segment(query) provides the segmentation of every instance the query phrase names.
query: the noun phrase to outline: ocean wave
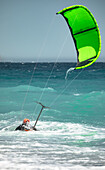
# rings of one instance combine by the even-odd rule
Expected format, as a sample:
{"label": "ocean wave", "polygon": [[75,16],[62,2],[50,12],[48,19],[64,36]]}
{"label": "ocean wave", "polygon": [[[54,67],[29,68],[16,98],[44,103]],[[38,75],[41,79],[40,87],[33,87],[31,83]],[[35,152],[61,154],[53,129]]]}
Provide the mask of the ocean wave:
{"label": "ocean wave", "polygon": [[[67,138],[68,141],[72,139],[73,141],[74,139],[74,143],[77,143],[79,145],[82,141],[82,143],[89,142],[93,141],[98,140],[104,139],[105,129],[105,128],[100,128],[92,126],[84,125],[86,124],[70,123],[54,122],[45,122],[39,121],[37,127],[40,131],[39,133],[43,133],[45,137],[46,135],[53,136],[59,136],[57,135],[63,136],[64,140],[66,140]],[[78,128],[78,132],[77,130]]]}
{"label": "ocean wave", "polygon": [[105,91],[103,90],[101,91],[92,91],[88,93],[73,93],[74,96],[94,96],[105,95]]}
{"label": "ocean wave", "polygon": [[89,93],[91,94],[105,94],[105,91],[103,90],[101,91],[93,91]]}
{"label": "ocean wave", "polygon": [[15,91],[20,92],[25,92],[30,91],[28,92],[41,91],[45,91],[52,92],[56,92],[56,91],[54,88],[50,87],[42,87],[44,88],[32,86],[26,85],[18,85],[20,86],[12,87],[5,87],[7,88],[2,87],[0,88],[1,92],[3,90]]}
{"label": "ocean wave", "polygon": [[89,93],[84,94],[85,98],[86,97],[97,99],[100,97],[104,97],[105,95],[105,91],[101,90],[103,91],[92,91]]}
{"label": "ocean wave", "polygon": [[[23,169],[22,168],[27,166],[27,169],[32,169],[37,167],[40,169],[47,169],[51,170],[56,169],[66,169],[70,170],[70,168],[76,170],[76,168],[79,169],[88,170],[86,169],[94,170],[95,164],[99,169],[99,164],[102,168],[102,164],[104,167],[104,157],[105,155],[103,151],[104,147],[105,143],[104,145],[105,139],[104,141],[105,128],[99,128],[91,126],[88,126],[84,124],[72,123],[68,123],[45,121],[39,121],[36,128],[39,130],[37,131],[23,132],[11,130],[11,127],[15,129],[16,125],[20,125],[20,121],[15,121],[13,125],[12,122],[9,126],[8,124],[8,129],[3,129],[0,133],[1,142],[0,149],[1,151],[0,156],[2,159],[0,163],[4,166],[3,167],[7,168],[6,164],[3,163],[9,160],[8,164],[10,168],[14,168],[16,163],[17,164],[19,169]],[[28,163],[27,160],[27,155],[29,158]],[[33,124],[36,122],[32,121],[31,123]],[[15,164],[10,164],[12,163],[10,162],[15,162]],[[24,162],[26,162],[25,164],[24,166]],[[46,160],[46,165],[45,163]],[[85,165],[86,167],[83,166]]]}
{"label": "ocean wave", "polygon": [[[38,121],[37,126],[38,132],[36,133],[42,135],[47,136],[59,135],[67,137],[68,141],[70,139],[74,139],[75,141],[82,140],[85,142],[88,140],[88,142],[91,141],[98,139],[104,139],[105,129],[105,128],[100,128],[83,124],[75,123],[65,123],[59,122],[43,121]],[[0,122],[5,125],[7,125],[1,130],[12,131],[14,131],[12,130],[16,128],[15,127],[22,123],[22,121],[18,121],[14,120],[10,121],[11,120],[7,120]],[[31,121],[31,125],[34,125],[35,121]],[[77,130],[78,128],[78,132]]]}
{"label": "ocean wave", "polygon": [[[78,165],[73,166],[72,164],[70,168],[70,165],[64,164],[66,165],[59,165],[61,164],[55,165],[57,164],[51,164],[51,163],[47,165],[48,164],[43,163],[45,164],[41,164],[37,165],[36,162],[31,164],[27,163],[28,164],[24,163],[19,163],[19,161],[17,161],[17,165],[13,162],[9,160],[5,161],[7,160],[3,161],[1,161],[1,170],[8,169],[8,165],[9,167],[9,169],[21,169],[19,170],[25,169],[34,170],[32,169],[41,170],[65,170],[63,169],[70,170],[105,170],[105,166],[100,166],[98,167],[94,166],[86,167],[79,165]],[[27,162],[32,162],[32,160],[28,158],[29,161]]]}

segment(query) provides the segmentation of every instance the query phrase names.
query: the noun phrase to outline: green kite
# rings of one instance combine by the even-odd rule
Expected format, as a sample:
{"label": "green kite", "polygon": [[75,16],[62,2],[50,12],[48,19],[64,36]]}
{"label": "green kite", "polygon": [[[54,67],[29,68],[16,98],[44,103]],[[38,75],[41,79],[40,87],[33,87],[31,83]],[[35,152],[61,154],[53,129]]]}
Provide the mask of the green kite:
{"label": "green kite", "polygon": [[75,68],[75,69],[79,69],[87,67],[94,63],[96,61],[100,54],[101,48],[101,38],[98,25],[94,17],[90,11],[84,6],[80,5],[76,5],[72,6],[65,8],[57,13],[57,14],[61,14],[65,19],[69,27],[71,34],[73,38],[77,53],[77,65]]}

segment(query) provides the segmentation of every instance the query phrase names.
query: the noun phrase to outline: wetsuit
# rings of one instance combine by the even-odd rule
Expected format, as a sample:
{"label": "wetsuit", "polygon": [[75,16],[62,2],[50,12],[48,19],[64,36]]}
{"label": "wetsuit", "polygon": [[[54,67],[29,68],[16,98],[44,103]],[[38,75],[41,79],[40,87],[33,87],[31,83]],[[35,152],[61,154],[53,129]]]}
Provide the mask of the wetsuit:
{"label": "wetsuit", "polygon": [[32,129],[33,130],[37,131],[37,129],[33,127],[31,127],[31,128],[23,124],[21,125],[19,125],[15,130],[15,131],[18,130],[24,131],[27,130],[27,131]]}

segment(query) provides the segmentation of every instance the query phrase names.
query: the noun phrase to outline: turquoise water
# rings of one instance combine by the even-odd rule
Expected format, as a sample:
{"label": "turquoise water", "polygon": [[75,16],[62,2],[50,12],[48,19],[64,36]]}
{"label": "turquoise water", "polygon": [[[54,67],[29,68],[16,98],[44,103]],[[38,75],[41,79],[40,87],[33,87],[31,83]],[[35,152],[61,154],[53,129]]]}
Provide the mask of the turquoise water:
{"label": "turquoise water", "polygon": [[[4,63],[0,63],[0,133],[0,161],[1,169],[46,169],[50,170],[59,169],[93,169],[105,169],[105,63],[96,63],[91,67],[81,70],[72,71],[68,76],[67,80],[65,80],[66,71],[71,67],[75,67],[75,63]],[[41,108],[40,105],[36,104],[35,101],[39,101],[51,108],[43,110],[43,111],[36,127],[39,131],[35,132],[27,132],[13,131],[22,122],[24,118],[29,118],[33,126]]]}

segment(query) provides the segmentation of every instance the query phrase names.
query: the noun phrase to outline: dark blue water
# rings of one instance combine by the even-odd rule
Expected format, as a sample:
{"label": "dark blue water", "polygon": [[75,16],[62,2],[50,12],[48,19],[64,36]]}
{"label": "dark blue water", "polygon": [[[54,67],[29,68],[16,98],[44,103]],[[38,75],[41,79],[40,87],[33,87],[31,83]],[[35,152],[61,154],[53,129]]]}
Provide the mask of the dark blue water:
{"label": "dark blue water", "polygon": [[[1,165],[6,169],[16,169],[16,164],[18,169],[34,169],[32,168],[41,169],[62,169],[66,167],[66,169],[77,169],[75,168],[84,169],[95,168],[97,167],[102,169],[105,165],[105,94],[105,63],[97,63],[85,69],[72,71],[68,76],[67,80],[65,80],[66,71],[71,67],[75,67],[76,63],[0,63],[0,146],[1,153],[0,151]],[[41,108],[35,101],[39,101],[51,108],[44,110],[37,124],[38,132],[15,132],[14,129],[21,123],[24,118],[29,118],[33,125]],[[30,161],[26,162],[28,156],[29,160]]]}

